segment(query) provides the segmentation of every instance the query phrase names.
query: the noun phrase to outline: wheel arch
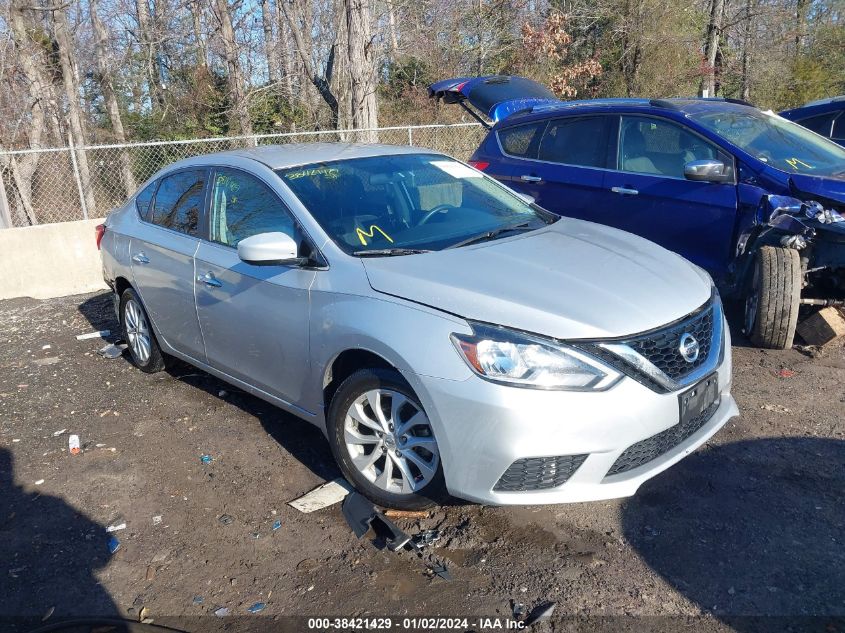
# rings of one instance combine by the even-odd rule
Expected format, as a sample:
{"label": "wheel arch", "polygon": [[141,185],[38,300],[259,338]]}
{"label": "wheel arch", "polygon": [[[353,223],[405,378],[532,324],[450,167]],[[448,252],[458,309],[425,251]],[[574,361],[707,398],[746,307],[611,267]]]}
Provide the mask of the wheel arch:
{"label": "wheel arch", "polygon": [[359,347],[346,349],[336,354],[332,360],[327,364],[323,374],[322,384],[323,402],[324,410],[328,410],[332,399],[340,384],[357,370],[368,368],[376,368],[393,370],[405,377],[403,373],[396,364],[388,360],[383,356],[371,350]]}

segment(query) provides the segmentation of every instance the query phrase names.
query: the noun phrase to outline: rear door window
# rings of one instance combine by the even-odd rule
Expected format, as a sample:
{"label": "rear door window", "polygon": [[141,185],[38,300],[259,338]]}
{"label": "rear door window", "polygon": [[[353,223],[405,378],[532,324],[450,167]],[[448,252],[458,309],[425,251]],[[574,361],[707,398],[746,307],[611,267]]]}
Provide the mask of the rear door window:
{"label": "rear door window", "polygon": [[192,169],[177,172],[163,178],[156,194],[150,221],[157,225],[193,236],[198,235],[199,228],[205,197],[205,185],[207,178],[207,169]]}
{"label": "rear door window", "polygon": [[795,122],[825,137],[831,137],[831,128],[838,112],[830,112],[824,114],[802,119]]}
{"label": "rear door window", "polygon": [[535,123],[517,126],[500,130],[497,134],[504,152],[510,156],[526,158],[537,158],[538,147],[541,135],[546,123],[545,121]]}
{"label": "rear door window", "polygon": [[837,112],[838,116],[834,122],[832,128],[831,138],[840,141],[845,141],[845,110]]}
{"label": "rear door window", "polygon": [[652,117],[632,116],[623,116],[618,161],[620,170],[628,172],[657,175],[684,179],[684,165],[690,162],[700,160],[719,160],[727,166],[732,167],[732,159],[714,145],[680,125],[673,122]]}
{"label": "rear door window", "polygon": [[607,168],[611,151],[611,129],[613,125],[613,118],[605,116],[584,117],[553,120],[548,125],[539,146],[539,160],[583,167]]}

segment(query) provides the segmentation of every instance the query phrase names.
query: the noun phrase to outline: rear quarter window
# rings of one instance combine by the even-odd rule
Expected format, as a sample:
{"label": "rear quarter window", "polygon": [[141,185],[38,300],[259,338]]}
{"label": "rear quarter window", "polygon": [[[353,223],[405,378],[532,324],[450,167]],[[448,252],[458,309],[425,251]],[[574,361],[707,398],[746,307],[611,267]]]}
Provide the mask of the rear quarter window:
{"label": "rear quarter window", "polygon": [[206,169],[180,171],[164,177],[157,191],[150,219],[152,223],[166,228],[193,236],[197,236],[205,195],[205,184],[207,176]]}
{"label": "rear quarter window", "polygon": [[545,126],[545,122],[538,122],[538,123],[523,125],[499,130],[497,134],[502,148],[505,153],[512,156],[527,158],[536,158],[539,141],[542,130]]}
{"label": "rear quarter window", "polygon": [[137,194],[135,201],[136,208],[139,214],[142,219],[147,219],[158,181],[153,181]]}

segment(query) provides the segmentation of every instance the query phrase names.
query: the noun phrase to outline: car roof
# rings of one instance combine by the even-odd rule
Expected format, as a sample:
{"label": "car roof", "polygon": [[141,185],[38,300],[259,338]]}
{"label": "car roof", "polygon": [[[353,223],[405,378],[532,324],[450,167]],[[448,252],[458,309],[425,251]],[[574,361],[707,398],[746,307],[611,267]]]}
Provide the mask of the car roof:
{"label": "car roof", "polygon": [[261,163],[272,169],[282,169],[310,164],[367,157],[425,153],[430,154],[439,152],[414,147],[379,144],[349,143],[295,143],[279,145],[263,145],[251,148],[237,149],[201,155],[185,159],[171,165],[175,168],[191,165],[202,165],[213,164],[223,157],[229,156],[247,158]]}
{"label": "car roof", "polygon": [[781,115],[787,118],[799,117],[803,115],[810,116],[814,114],[825,114],[828,112],[845,109],[845,95],[816,100],[808,103],[802,106],[783,111]]}
{"label": "car roof", "polygon": [[597,110],[604,112],[641,110],[648,111],[675,112],[684,115],[710,111],[727,111],[758,110],[753,105],[740,100],[716,98],[676,98],[658,99],[636,98],[609,98],[605,99],[576,100],[538,106],[521,113],[517,113],[502,121],[503,126],[518,120],[524,121],[562,114],[581,113]]}

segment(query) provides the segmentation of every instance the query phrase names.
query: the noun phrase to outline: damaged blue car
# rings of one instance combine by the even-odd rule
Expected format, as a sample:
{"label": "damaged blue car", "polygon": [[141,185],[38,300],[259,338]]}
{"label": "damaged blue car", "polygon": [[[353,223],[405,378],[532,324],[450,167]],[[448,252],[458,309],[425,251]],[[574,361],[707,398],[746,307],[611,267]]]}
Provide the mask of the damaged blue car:
{"label": "damaged blue car", "polygon": [[845,148],[775,114],[733,99],[618,99],[562,101],[542,85],[522,77],[496,76],[448,79],[429,86],[430,97],[461,106],[490,130],[469,163],[535,200],[538,205],[557,214],[598,222],[638,234],[686,257],[709,272],[724,296],[744,302],[744,331],[755,345],[768,348],[790,348],[799,316],[825,306],[845,306]]}

